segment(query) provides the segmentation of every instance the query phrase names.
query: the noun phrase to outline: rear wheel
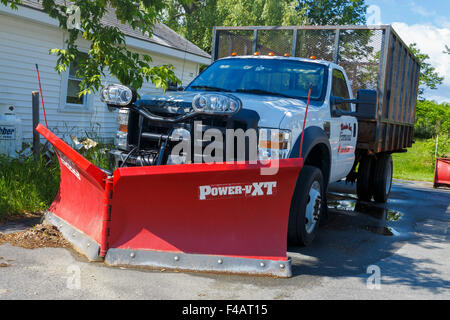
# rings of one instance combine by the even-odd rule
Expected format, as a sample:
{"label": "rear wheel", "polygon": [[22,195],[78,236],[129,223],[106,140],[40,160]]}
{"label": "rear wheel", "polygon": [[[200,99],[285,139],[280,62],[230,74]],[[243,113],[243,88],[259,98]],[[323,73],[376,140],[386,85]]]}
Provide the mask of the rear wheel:
{"label": "rear wheel", "polygon": [[320,219],[325,207],[324,200],[324,182],[321,170],[312,166],[304,166],[301,171],[294,193],[289,216],[288,235],[288,242],[293,244],[302,245],[307,245],[311,244],[315,237],[319,226]]}
{"label": "rear wheel", "polygon": [[375,164],[373,176],[372,180],[373,182],[373,194],[375,202],[385,203],[389,196],[392,184],[393,166],[392,158],[390,154],[381,153],[377,157]]}
{"label": "rear wheel", "polygon": [[372,197],[373,193],[371,177],[372,176],[373,166],[374,161],[372,156],[363,156],[360,161],[358,170],[357,179],[357,195],[359,200],[366,201],[370,201]]}

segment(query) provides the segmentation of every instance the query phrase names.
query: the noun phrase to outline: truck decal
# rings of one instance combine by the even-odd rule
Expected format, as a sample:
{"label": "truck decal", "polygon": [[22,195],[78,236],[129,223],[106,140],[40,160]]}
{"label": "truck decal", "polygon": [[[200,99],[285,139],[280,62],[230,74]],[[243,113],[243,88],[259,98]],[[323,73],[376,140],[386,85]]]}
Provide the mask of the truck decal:
{"label": "truck decal", "polygon": [[339,145],[338,148],[338,153],[342,154],[347,153],[348,153],[352,152],[353,148],[350,146],[343,146]]}
{"label": "truck decal", "polygon": [[352,126],[349,122],[348,124],[341,124],[340,130],[341,129],[339,137],[339,141],[344,142],[350,142],[352,138]]}
{"label": "truck decal", "polygon": [[239,183],[235,184],[227,184],[205,185],[199,186],[199,200],[207,200],[228,198],[264,196],[268,196],[276,194],[277,181],[272,181],[268,182]]}
{"label": "truck decal", "polygon": [[63,154],[57,150],[56,150],[58,155],[61,162],[76,178],[81,181],[81,177],[79,172],[75,168],[75,166],[71,160],[70,160]]}

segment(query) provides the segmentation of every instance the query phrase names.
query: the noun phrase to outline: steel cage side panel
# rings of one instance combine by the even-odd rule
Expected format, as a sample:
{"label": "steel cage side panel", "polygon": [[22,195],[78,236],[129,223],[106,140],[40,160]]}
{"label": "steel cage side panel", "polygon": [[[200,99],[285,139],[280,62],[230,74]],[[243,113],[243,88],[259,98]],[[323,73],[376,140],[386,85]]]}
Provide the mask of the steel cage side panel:
{"label": "steel cage side panel", "polygon": [[[151,167],[145,167],[143,174],[136,174],[135,168],[120,168],[114,174],[114,190],[113,194],[109,244],[111,249],[135,250],[221,256],[226,257],[260,259],[286,261],[287,227],[291,199],[302,164],[301,158],[280,160],[280,167],[276,175],[260,175],[261,165],[211,164],[203,164]],[[238,193],[236,186],[249,189],[250,193]],[[225,191],[233,189],[233,194],[224,195]],[[205,195],[207,186],[211,187],[211,192]],[[254,183],[259,185],[256,195]],[[272,185],[270,193],[268,185]]]}

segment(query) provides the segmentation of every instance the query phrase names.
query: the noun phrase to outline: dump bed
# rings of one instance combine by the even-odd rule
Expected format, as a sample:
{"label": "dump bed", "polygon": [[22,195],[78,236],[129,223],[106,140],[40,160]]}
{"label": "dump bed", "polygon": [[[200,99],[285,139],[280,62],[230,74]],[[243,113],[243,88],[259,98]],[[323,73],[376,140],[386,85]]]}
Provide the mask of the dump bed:
{"label": "dump bed", "polygon": [[359,89],[372,89],[377,90],[377,116],[373,119],[358,119],[359,123],[358,148],[370,150],[377,152],[393,152],[402,150],[412,145],[414,133],[415,111],[419,81],[419,65],[418,60],[390,26],[382,25],[378,26],[305,26],[273,27],[214,27],[212,59],[214,60],[231,55],[234,51],[238,55],[247,55],[257,51],[261,54],[273,52],[277,55],[289,54],[296,57],[308,58],[314,56],[322,60],[332,61],[342,66],[350,79],[354,97]]}

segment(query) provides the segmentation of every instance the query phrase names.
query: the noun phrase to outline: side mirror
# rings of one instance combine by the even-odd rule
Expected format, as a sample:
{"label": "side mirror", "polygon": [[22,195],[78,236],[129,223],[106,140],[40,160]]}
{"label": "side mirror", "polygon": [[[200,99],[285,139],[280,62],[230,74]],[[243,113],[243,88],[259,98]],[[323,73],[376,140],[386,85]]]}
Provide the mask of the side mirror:
{"label": "side mirror", "polygon": [[330,99],[331,109],[331,113],[333,117],[338,117],[344,115],[349,115],[354,116],[355,113],[350,111],[346,111],[340,110],[335,107],[336,106],[340,104],[347,103],[355,103],[358,101],[351,99],[346,99],[342,97],[336,96],[331,96]]}
{"label": "side mirror", "polygon": [[183,86],[179,86],[177,89],[177,91],[184,91],[185,89],[185,87]]}
{"label": "side mirror", "polygon": [[331,100],[330,101],[332,106],[344,103],[345,98],[335,96],[331,96]]}
{"label": "side mirror", "polygon": [[332,113],[333,116],[338,116],[347,115],[357,117],[358,119],[362,119],[377,120],[377,90],[360,89],[357,93],[357,99],[346,99],[339,97],[332,96],[330,101],[332,106],[339,104],[346,103],[356,103],[356,112],[350,112],[339,110],[333,108]]}
{"label": "side mirror", "polygon": [[176,82],[174,83],[170,81],[169,80],[167,91],[178,91],[178,84]]}
{"label": "side mirror", "polygon": [[356,108],[357,111],[355,116],[359,118],[364,119],[377,120],[377,91],[375,90],[360,89],[357,93],[357,97]]}

